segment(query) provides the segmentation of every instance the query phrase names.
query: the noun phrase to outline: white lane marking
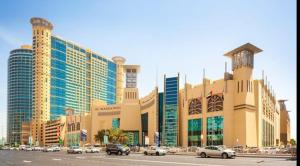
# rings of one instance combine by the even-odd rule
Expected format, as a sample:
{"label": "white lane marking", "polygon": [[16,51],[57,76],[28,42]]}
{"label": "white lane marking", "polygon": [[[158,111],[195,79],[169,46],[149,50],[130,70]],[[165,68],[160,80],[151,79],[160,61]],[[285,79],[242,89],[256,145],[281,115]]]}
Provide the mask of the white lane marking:
{"label": "white lane marking", "polygon": [[81,159],[85,159],[85,157],[78,157],[80,156],[76,157],[76,158]]}
{"label": "white lane marking", "polygon": [[24,163],[31,163],[32,161],[23,160]]}
{"label": "white lane marking", "polygon": [[203,166],[225,166],[223,165],[207,164],[202,164],[192,163],[176,162],[172,162],[160,161],[144,160],[128,159],[112,158],[103,158],[106,159],[118,160],[129,161],[137,161],[146,162],[155,163],[170,164],[184,165],[188,165]]}
{"label": "white lane marking", "polygon": [[104,156],[90,156],[93,158],[104,158]]}
{"label": "white lane marking", "polygon": [[53,158],[52,160],[58,161],[62,160],[58,158]]}

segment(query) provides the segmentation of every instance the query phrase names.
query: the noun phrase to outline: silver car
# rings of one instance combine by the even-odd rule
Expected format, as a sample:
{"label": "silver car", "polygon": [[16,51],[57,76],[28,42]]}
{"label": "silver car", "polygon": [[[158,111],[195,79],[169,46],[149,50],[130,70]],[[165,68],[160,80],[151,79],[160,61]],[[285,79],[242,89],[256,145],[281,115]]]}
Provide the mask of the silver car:
{"label": "silver car", "polygon": [[152,146],[150,147],[144,151],[144,154],[147,155],[158,155],[156,156],[162,155],[166,155],[166,150],[163,149],[155,146]]}
{"label": "silver car", "polygon": [[225,159],[228,158],[235,158],[236,154],[235,151],[231,150],[232,149],[227,149],[220,146],[206,146],[208,147],[200,148],[197,150],[197,155],[201,156],[202,158],[214,156],[215,157],[221,157]]}

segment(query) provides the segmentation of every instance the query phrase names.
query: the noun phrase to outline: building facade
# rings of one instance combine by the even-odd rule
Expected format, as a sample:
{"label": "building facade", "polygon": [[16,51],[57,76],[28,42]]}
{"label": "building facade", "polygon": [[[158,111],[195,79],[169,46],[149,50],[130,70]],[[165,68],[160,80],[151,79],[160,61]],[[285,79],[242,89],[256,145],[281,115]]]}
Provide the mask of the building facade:
{"label": "building facade", "polygon": [[30,122],[24,121],[26,122],[22,122],[22,124],[21,131],[22,129],[21,138],[21,143],[19,144],[26,145],[30,145],[29,136],[30,138]]}
{"label": "building facade", "polygon": [[91,138],[93,138],[90,133],[91,131],[91,113],[80,113],[75,114],[75,111],[72,109],[66,109],[66,122],[65,129],[64,146],[83,146],[86,144],[92,143],[91,142]]}
{"label": "building facade", "polygon": [[43,130],[44,134],[43,137],[44,135],[43,141],[44,139],[43,145],[46,146],[56,145],[63,146],[64,144],[66,129],[66,116],[61,116],[61,117],[54,120],[51,120],[45,123],[44,126]]}
{"label": "building facade", "polygon": [[7,110],[7,143],[13,143],[20,144],[22,141],[22,123],[31,121],[32,114],[32,63],[33,59],[31,46],[24,45],[19,49],[12,50],[9,57],[8,62],[8,81]]}
{"label": "building facade", "polygon": [[162,144],[168,146],[178,146],[179,136],[179,106],[178,108],[179,102],[179,73],[177,77],[172,77],[166,78],[168,77],[164,76],[164,93],[163,102],[164,100],[163,107],[163,123],[162,140]]}
{"label": "building facade", "polygon": [[45,142],[42,129],[47,121],[56,119],[65,114],[67,108],[73,109],[75,113],[89,113],[92,100],[100,100],[109,105],[114,104],[121,100],[122,89],[118,88],[123,84],[123,66],[125,59],[121,57],[115,57],[111,60],[100,55],[87,48],[82,47],[74,43],[61,38],[52,34],[53,25],[48,21],[42,18],[32,18],[31,20],[33,35],[33,102],[33,141],[38,144]]}
{"label": "building facade", "polygon": [[[123,71],[126,76],[126,88],[123,89],[122,103],[109,105],[100,100],[93,100],[91,107],[91,113],[86,115],[73,115],[68,118],[75,122],[66,124],[73,124],[73,128],[79,124],[86,127],[76,129],[72,132],[78,134],[74,137],[68,136],[68,140],[76,140],[83,144],[80,132],[85,128],[87,135],[86,143],[94,144],[99,143],[94,140],[96,133],[103,129],[120,128],[128,135],[129,139],[127,143],[131,145],[149,145],[180,146],[184,147],[193,146],[220,145],[225,145],[229,147],[237,146],[252,147],[257,147],[278,146],[283,135],[281,131],[282,127],[281,119],[283,119],[286,126],[289,118],[280,113],[284,106],[278,102],[272,89],[263,76],[260,80],[252,78],[254,63],[254,55],[262,50],[251,44],[247,43],[225,54],[227,56],[232,59],[232,73],[225,71],[224,78],[212,81],[204,77],[201,84],[192,86],[191,84],[185,83],[183,88],[179,90],[179,74],[175,77],[164,77],[164,91],[159,93],[157,87],[145,97],[139,98],[138,89],[136,86],[136,74],[131,74],[133,66],[124,67],[124,69],[131,69]],[[284,128],[284,132],[289,133],[288,128]]]}
{"label": "building facade", "polygon": [[286,100],[278,100],[280,108],[280,142],[284,145],[286,145],[290,143],[290,118],[288,112],[286,108],[285,101],[288,101]]}
{"label": "building facade", "polygon": [[238,145],[252,147],[273,146],[278,145],[279,135],[279,120],[280,115],[278,106],[273,92],[265,82],[261,79],[256,80],[252,78],[254,62],[254,54],[261,52],[262,50],[248,43],[224,54],[232,60],[232,73],[225,72],[223,79],[212,81],[204,77],[202,84],[193,86],[186,83],[183,89],[180,90],[180,97],[179,107],[180,121],[179,125],[180,131],[180,146],[217,145],[236,146]]}

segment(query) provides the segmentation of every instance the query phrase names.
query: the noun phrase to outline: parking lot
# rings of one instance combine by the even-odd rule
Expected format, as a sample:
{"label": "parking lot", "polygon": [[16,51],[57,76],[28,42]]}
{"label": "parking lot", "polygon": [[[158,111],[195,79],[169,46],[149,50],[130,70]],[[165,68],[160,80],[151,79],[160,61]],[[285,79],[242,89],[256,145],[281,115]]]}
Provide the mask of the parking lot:
{"label": "parking lot", "polygon": [[47,166],[58,166],[62,165],[77,166],[85,166],[104,165],[113,166],[122,165],[151,166],[155,165],[160,166],[177,165],[206,166],[231,166],[264,165],[268,165],[273,166],[277,165],[284,166],[296,165],[296,161],[291,161],[287,159],[283,158],[266,158],[244,157],[237,157],[234,159],[208,158],[201,158],[197,156],[177,155],[155,156],[146,156],[142,154],[131,153],[129,156],[108,155],[104,152],[96,153],[71,154],[67,154],[66,151],[54,152],[27,151],[5,150],[0,151],[0,156],[1,166],[17,166],[21,165],[40,166],[40,165]]}

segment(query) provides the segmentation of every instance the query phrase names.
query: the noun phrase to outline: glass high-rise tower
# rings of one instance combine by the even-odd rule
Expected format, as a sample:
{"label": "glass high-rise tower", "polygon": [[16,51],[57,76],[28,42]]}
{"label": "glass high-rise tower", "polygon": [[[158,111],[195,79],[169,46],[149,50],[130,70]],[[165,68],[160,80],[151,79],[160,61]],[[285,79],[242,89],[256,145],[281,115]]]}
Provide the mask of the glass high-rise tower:
{"label": "glass high-rise tower", "polygon": [[166,76],[164,76],[164,94],[163,98],[164,102],[163,119],[163,132],[162,136],[163,145],[170,146],[176,146],[178,145],[179,117],[179,110],[178,106],[179,94],[179,73],[177,77],[170,77],[166,78]]}
{"label": "glass high-rise tower", "polygon": [[18,49],[16,49],[11,51],[8,61],[8,81],[7,110],[7,139],[8,143],[15,143],[20,144],[21,142],[22,122],[26,122],[30,121],[32,114],[32,58],[33,60],[32,54],[32,50],[31,46],[25,46],[25,45]]}
{"label": "glass high-rise tower", "polygon": [[65,110],[68,108],[74,109],[75,113],[82,113],[89,112],[90,110],[92,99],[100,100],[108,104],[114,104],[118,102],[117,94],[121,94],[117,85],[122,85],[123,81],[122,77],[123,65],[125,59],[121,57],[114,58],[111,60],[100,55],[87,48],[84,48],[74,43],[53,35],[52,34],[53,25],[48,21],[42,18],[32,18],[31,22],[33,29],[33,115],[33,142],[37,144],[43,142],[43,135],[42,130],[44,123],[49,120],[55,119],[62,115],[65,115]]}

